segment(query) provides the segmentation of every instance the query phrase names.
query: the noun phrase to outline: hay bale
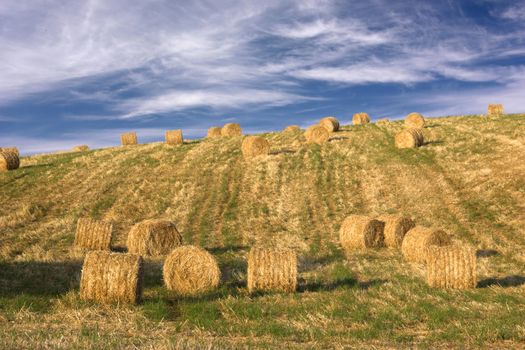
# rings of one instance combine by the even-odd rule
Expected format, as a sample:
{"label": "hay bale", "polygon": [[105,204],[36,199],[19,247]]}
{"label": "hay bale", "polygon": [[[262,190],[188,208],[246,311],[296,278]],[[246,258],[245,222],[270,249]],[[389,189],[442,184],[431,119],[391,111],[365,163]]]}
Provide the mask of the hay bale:
{"label": "hay bale", "polygon": [[165,134],[165,140],[166,144],[171,145],[178,145],[183,144],[183,139],[182,130],[178,129],[176,130],[166,131]]}
{"label": "hay bale", "polygon": [[254,247],[249,251],[247,277],[247,286],[250,293],[257,291],[292,292],[296,291],[297,281],[297,257],[294,251],[286,249],[278,249]]}
{"label": "hay bale", "polygon": [[422,146],[424,143],[424,137],[421,129],[406,129],[395,135],[395,146],[398,148],[416,148]]}
{"label": "hay bale", "polygon": [[384,242],[386,247],[396,248],[400,248],[404,237],[407,232],[415,226],[415,224],[413,220],[407,217],[396,215],[383,215],[377,218],[380,221],[384,222]]}
{"label": "hay bale", "polygon": [[307,143],[314,143],[321,144],[329,140],[329,133],[327,129],[319,125],[313,125],[306,129],[304,135],[306,139]]}
{"label": "hay bale", "polygon": [[137,137],[136,132],[131,132],[129,133],[125,133],[121,134],[121,144],[124,145],[136,145],[137,143]]}
{"label": "hay bale", "polygon": [[419,113],[414,112],[407,115],[404,122],[405,127],[415,129],[421,129],[425,127],[425,120],[423,116]]}
{"label": "hay bale", "polygon": [[143,272],[143,261],[141,257],[136,255],[119,253],[113,253],[101,251],[92,251],[87,254],[85,258],[82,270],[80,285],[80,298],[83,300],[100,302],[101,303],[128,303],[135,304],[140,301],[142,294]]}
{"label": "hay bale", "polygon": [[212,127],[208,129],[207,136],[209,138],[214,138],[221,137],[221,132],[222,128],[220,127]]}
{"label": "hay bale", "polygon": [[89,151],[90,149],[88,145],[78,145],[73,148],[73,152],[82,152]]}
{"label": "hay bale", "polygon": [[428,247],[433,246],[447,246],[451,244],[451,240],[447,233],[441,230],[432,228],[428,228],[420,226],[416,226],[408,231],[404,237],[401,247],[402,253],[406,261],[422,263],[426,262]]}
{"label": "hay bale", "polygon": [[499,116],[503,115],[504,110],[502,104],[489,104],[488,107],[488,116]]}
{"label": "hay bale", "polygon": [[236,123],[226,123],[221,130],[221,136],[231,137],[234,136],[238,136],[242,135],[242,130],[240,125]]}
{"label": "hay bale", "polygon": [[287,126],[283,131],[284,132],[295,132],[300,131],[300,127],[297,125],[289,125],[291,126]]}
{"label": "hay bale", "polygon": [[370,123],[370,118],[368,114],[364,112],[359,112],[361,113],[356,113],[354,114],[352,119],[353,125],[359,125],[366,124]]}
{"label": "hay bale", "polygon": [[163,277],[168,290],[176,291],[177,293],[185,295],[195,295],[215,289],[219,285],[221,274],[218,264],[213,255],[201,248],[188,245],[175,248],[167,257],[163,267]]}
{"label": "hay bale", "polygon": [[113,227],[111,223],[103,221],[96,220],[89,218],[80,218],[77,222],[77,227],[75,237],[74,245],[79,248],[94,250],[110,250]]}
{"label": "hay bale", "polygon": [[348,255],[354,250],[385,246],[384,245],[384,222],[362,215],[351,215],[344,220],[341,226],[339,234],[340,244]]}
{"label": "hay bale", "polygon": [[326,117],[320,120],[319,125],[322,126],[327,129],[328,132],[334,132],[338,131],[340,127],[340,123],[339,122],[335,117],[331,116],[327,117]]}
{"label": "hay bale", "polygon": [[128,251],[131,253],[138,254],[144,256],[155,256],[166,255],[173,249],[181,245],[182,243],[182,237],[176,227],[175,223],[165,220],[145,220],[134,225],[131,229],[128,235],[127,242]]}
{"label": "hay bale", "polygon": [[477,284],[476,251],[472,246],[464,245],[465,246],[454,245],[445,247],[433,246],[429,247],[428,251],[426,271],[428,285],[432,287],[442,288],[465,289],[475,288]]}
{"label": "hay bale", "polygon": [[0,153],[0,171],[4,171],[15,170],[19,168],[20,164],[20,160],[18,155],[14,152],[9,151],[4,148]]}
{"label": "hay bale", "polygon": [[17,147],[2,147],[4,148],[0,148],[0,152],[2,151],[6,152],[10,152],[16,154],[18,158],[19,156],[20,158],[20,153]]}
{"label": "hay bale", "polygon": [[262,155],[268,155],[270,150],[270,145],[268,141],[264,138],[259,136],[247,136],[243,141],[241,147],[242,153],[245,158],[255,157]]}
{"label": "hay bale", "polygon": [[390,120],[388,118],[385,118],[378,120],[376,123],[377,126],[387,126],[391,124]]}

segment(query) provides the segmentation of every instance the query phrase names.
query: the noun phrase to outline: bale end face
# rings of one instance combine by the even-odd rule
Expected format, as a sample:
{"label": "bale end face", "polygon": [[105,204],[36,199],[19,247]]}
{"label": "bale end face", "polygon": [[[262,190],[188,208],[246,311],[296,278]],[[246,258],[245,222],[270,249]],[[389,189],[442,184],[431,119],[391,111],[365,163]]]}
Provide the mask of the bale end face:
{"label": "bale end face", "polygon": [[262,137],[258,136],[249,136],[244,139],[242,143],[241,148],[242,153],[245,158],[250,158],[263,155],[268,155],[270,150],[270,145],[268,141]]}
{"label": "bale end face", "polygon": [[330,116],[328,117],[322,118],[319,123],[319,125],[325,128],[329,133],[338,131],[340,127],[340,124],[336,117]]}
{"label": "bale end face", "polygon": [[173,249],[181,245],[182,243],[182,237],[173,222],[164,220],[145,220],[133,226],[128,234],[127,243],[128,251],[131,253],[146,256],[159,256],[168,254]]}
{"label": "bale end face", "polygon": [[137,136],[135,132],[129,132],[131,133],[127,133],[121,134],[121,144],[125,146],[126,145],[135,145],[138,143],[137,140]]}
{"label": "bale end face", "polygon": [[95,301],[101,303],[125,303],[136,304],[141,301],[143,278],[143,259],[139,256],[130,254],[114,253],[99,251],[88,252],[85,258],[82,270],[80,285],[80,299],[88,301]]}
{"label": "bale end face", "polygon": [[221,132],[222,128],[220,127],[212,127],[208,129],[207,136],[209,138],[216,138],[221,137]]}
{"label": "bale end face", "polygon": [[459,246],[455,245],[442,247],[436,246],[432,246],[428,248],[427,264],[426,269],[428,285],[432,287],[441,288],[466,289],[475,288],[477,284],[476,257],[476,252],[474,248],[470,246]]}
{"label": "bale end face", "polygon": [[407,217],[395,215],[384,215],[377,218],[380,221],[384,222],[384,242],[386,247],[393,248],[401,248],[402,242],[404,237],[407,232],[415,226],[415,224],[413,220]]}
{"label": "bale end face", "polygon": [[416,226],[407,232],[402,242],[401,249],[403,255],[406,261],[420,263],[425,263],[427,258],[428,251],[428,247],[433,246],[448,246],[452,243],[448,234],[442,230],[418,226]]}
{"label": "bale end face", "polygon": [[74,245],[79,248],[91,250],[110,250],[113,227],[111,223],[95,220],[88,218],[80,218],[77,223]]}
{"label": "bale end face", "polygon": [[291,126],[287,126],[283,131],[284,132],[296,132],[300,131],[300,127],[297,125],[289,125]]}
{"label": "bale end face", "polygon": [[396,134],[395,139],[395,146],[402,149],[405,148],[416,148],[422,146],[424,143],[424,137],[421,129],[406,129]]}
{"label": "bale end face", "polygon": [[370,123],[370,118],[368,114],[364,112],[359,112],[361,113],[355,113],[353,116],[352,121],[353,125],[361,125]]}
{"label": "bale end face", "polygon": [[221,274],[217,261],[212,255],[205,250],[201,248],[193,246],[181,246],[173,250],[167,257],[163,267],[163,277],[168,290],[171,290],[183,295],[195,295],[204,293],[214,289],[219,285]]}
{"label": "bale end face", "polygon": [[503,105],[501,104],[489,104],[488,109],[488,115],[491,116],[499,116],[503,115],[504,110],[503,109]]}
{"label": "bale end face", "polygon": [[291,250],[282,249],[260,248],[253,247],[250,251],[248,259],[247,283],[248,291],[251,293],[258,291],[269,292],[295,292],[297,284],[297,255]]}
{"label": "bale end face", "polygon": [[169,130],[165,132],[165,143],[169,145],[178,145],[183,144],[183,137],[182,130],[178,129],[176,130]]}
{"label": "bale end face", "polygon": [[339,236],[341,245],[347,254],[350,254],[352,251],[362,249],[378,247],[384,246],[384,222],[362,215],[351,215],[344,220],[341,226]]}
{"label": "bale end face", "polygon": [[238,136],[242,135],[242,129],[240,125],[236,123],[227,123],[222,127],[221,132],[221,136],[229,137]]}
{"label": "bale end face", "polygon": [[73,152],[82,152],[89,151],[89,146],[87,145],[78,145],[80,146],[76,146],[73,148]]}
{"label": "bale end face", "polygon": [[20,165],[20,161],[19,157],[15,152],[9,151],[4,148],[0,153],[0,171],[7,171],[14,170],[18,169]]}
{"label": "bale end face", "polygon": [[306,139],[307,143],[314,143],[321,144],[328,141],[330,135],[326,128],[323,127],[319,125],[313,125],[315,126],[311,126],[305,131],[304,135]]}
{"label": "bale end face", "polygon": [[423,116],[419,113],[410,113],[405,119],[405,127],[410,128],[417,129],[421,129],[425,127],[425,120]]}

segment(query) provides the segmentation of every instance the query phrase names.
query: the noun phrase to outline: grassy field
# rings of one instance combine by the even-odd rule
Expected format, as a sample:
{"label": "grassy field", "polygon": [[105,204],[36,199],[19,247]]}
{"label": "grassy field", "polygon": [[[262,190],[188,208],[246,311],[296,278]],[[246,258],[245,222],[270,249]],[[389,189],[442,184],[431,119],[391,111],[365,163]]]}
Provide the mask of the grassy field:
{"label": "grassy field", "polygon": [[[399,150],[393,146],[393,134],[404,127],[400,121],[386,125],[344,126],[325,146],[306,145],[301,132],[263,134],[272,144],[272,155],[245,161],[240,152],[241,137],[192,141],[180,146],[168,146],[161,143],[23,158],[20,170],[0,174],[0,348],[274,348],[418,347],[447,348],[525,348],[525,115],[510,115],[497,118],[474,116],[429,119],[424,133],[427,142],[422,148]],[[79,300],[78,291],[83,256],[71,249],[77,218],[87,216],[112,220],[116,229],[113,248],[123,252],[129,227],[142,219],[161,218],[175,221],[186,242],[207,247],[219,260],[223,276],[221,287],[211,294],[190,298],[171,294],[162,286],[162,259],[146,259],[144,302],[136,306],[101,306]],[[413,217],[418,224],[443,228],[457,240],[471,243],[478,248],[478,288],[467,291],[438,290],[426,287],[424,266],[405,263],[398,251],[383,249],[362,251],[347,259],[338,244],[338,230],[343,219],[350,214],[380,215],[386,213],[401,213]],[[299,291],[294,294],[248,294],[246,288],[246,259],[250,246],[260,243],[291,247],[299,253]]]}

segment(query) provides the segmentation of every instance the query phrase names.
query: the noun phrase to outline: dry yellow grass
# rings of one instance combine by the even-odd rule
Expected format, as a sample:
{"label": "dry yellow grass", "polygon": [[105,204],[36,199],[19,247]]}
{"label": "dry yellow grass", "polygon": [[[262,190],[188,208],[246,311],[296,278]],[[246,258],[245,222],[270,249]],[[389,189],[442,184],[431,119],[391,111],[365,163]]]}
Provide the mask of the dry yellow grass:
{"label": "dry yellow grass", "polygon": [[377,218],[380,221],[384,222],[384,242],[386,247],[395,248],[401,248],[402,242],[404,237],[407,232],[415,226],[415,224],[413,220],[407,217],[398,215],[383,215]]}
{"label": "dry yellow grass", "polygon": [[304,135],[306,139],[307,143],[314,143],[321,144],[328,141],[330,135],[327,129],[319,125],[313,125],[306,129]]}
{"label": "dry yellow grass", "polygon": [[411,113],[406,116],[404,124],[405,124],[405,127],[412,129],[421,129],[425,127],[425,120],[423,116],[419,113],[413,112],[415,113]]}
{"label": "dry yellow grass", "polygon": [[111,223],[89,218],[80,218],[77,222],[77,226],[74,244],[76,247],[91,250],[110,250],[113,230],[113,227]]}
{"label": "dry yellow grass", "polygon": [[404,259],[410,262],[425,263],[428,253],[428,247],[433,246],[450,246],[452,242],[448,234],[442,230],[432,228],[428,228],[420,226],[416,226],[407,232],[403,240],[401,248]]}
{"label": "dry yellow grass", "polygon": [[183,144],[183,137],[182,130],[178,129],[176,130],[170,130],[165,132],[165,143],[169,145],[178,145]]}
{"label": "dry yellow grass", "polygon": [[140,301],[142,294],[143,268],[143,262],[141,257],[137,255],[105,252],[101,251],[94,251],[88,253],[85,258],[82,270],[80,285],[80,296],[82,300],[93,301],[101,303],[126,303],[135,304]]}
{"label": "dry yellow grass", "polygon": [[466,245],[453,245],[444,247],[436,246],[432,246],[428,247],[428,252],[426,270],[427,282],[431,287],[442,288],[465,289],[475,288],[477,284],[476,251],[472,246]]}
{"label": "dry yellow grass", "polygon": [[264,138],[259,136],[247,136],[243,141],[241,147],[242,153],[245,158],[250,158],[263,155],[268,155],[270,150],[270,145],[268,141]]}
{"label": "dry yellow grass", "polygon": [[397,148],[416,148],[422,146],[424,143],[424,137],[421,129],[405,129],[395,135],[395,144]]}
{"label": "dry yellow grass", "polygon": [[234,136],[238,136],[242,135],[242,129],[240,125],[236,123],[227,123],[222,127],[221,132],[221,136],[231,137]]}
{"label": "dry yellow grass", "polygon": [[249,254],[248,261],[247,286],[250,293],[258,291],[273,292],[295,292],[297,284],[297,257],[294,251],[287,249],[264,248],[252,247]]}
{"label": "dry yellow grass", "polygon": [[145,220],[132,227],[128,235],[127,242],[128,251],[131,253],[138,254],[144,256],[158,256],[167,254],[173,249],[182,244],[182,237],[176,227],[175,223],[165,220]]}
{"label": "dry yellow grass", "polygon": [[297,125],[290,125],[285,128],[284,128],[283,132],[295,132],[300,131],[300,127]]}
{"label": "dry yellow grass", "polygon": [[82,152],[89,151],[89,149],[90,149],[88,145],[80,145],[76,146],[72,149],[74,153],[75,152]]}
{"label": "dry yellow grass", "polygon": [[202,248],[187,245],[175,248],[168,256],[165,261],[163,268],[163,275],[164,281],[168,289],[183,295],[195,295],[210,291],[214,289],[219,285],[221,274],[218,264],[214,256]]}
{"label": "dry yellow grass", "polygon": [[362,215],[351,215],[344,220],[340,229],[339,236],[340,244],[349,256],[355,249],[363,249],[375,247],[382,247],[384,244],[384,236],[383,232],[384,228],[384,222]]}
{"label": "dry yellow grass", "polygon": [[327,116],[329,117],[322,118],[319,123],[319,125],[327,129],[328,132],[334,132],[338,131],[340,127],[340,123],[339,122],[336,118],[332,116]]}
{"label": "dry yellow grass", "polygon": [[381,126],[387,126],[391,124],[390,120],[388,118],[384,118],[379,120],[376,122],[376,125]]}
{"label": "dry yellow grass", "polygon": [[20,161],[19,156],[15,153],[11,151],[9,151],[4,148],[0,153],[0,171],[7,171],[14,170],[18,169],[20,165]]}
{"label": "dry yellow grass", "polygon": [[214,138],[221,137],[221,132],[222,128],[220,127],[211,127],[208,129],[207,136],[209,138]]}
{"label": "dry yellow grass", "polygon": [[353,125],[359,125],[366,124],[370,123],[370,118],[368,114],[364,112],[359,112],[361,113],[355,113],[353,116],[352,121]]}
{"label": "dry yellow grass", "polygon": [[135,145],[139,142],[137,140],[137,136],[136,132],[128,132],[130,133],[125,133],[121,134],[121,144],[124,145]]}
{"label": "dry yellow grass", "polygon": [[488,107],[488,115],[491,116],[499,116],[503,115],[504,110],[503,109],[503,105],[501,104],[489,104]]}

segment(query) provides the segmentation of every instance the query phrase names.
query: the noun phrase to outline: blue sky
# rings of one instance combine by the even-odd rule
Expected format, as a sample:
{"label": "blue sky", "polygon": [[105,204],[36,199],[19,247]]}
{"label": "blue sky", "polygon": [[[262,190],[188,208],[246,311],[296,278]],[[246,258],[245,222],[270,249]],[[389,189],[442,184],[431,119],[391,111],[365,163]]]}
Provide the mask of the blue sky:
{"label": "blue sky", "polygon": [[354,1],[305,0],[299,1],[250,1],[104,0],[66,1],[44,0],[1,0],[0,5],[0,146],[18,146],[24,154],[68,149],[80,143],[98,147],[118,145],[120,132],[136,130],[140,142],[161,141],[165,130],[182,128],[186,138],[205,136],[206,128],[232,121],[239,122],[248,133],[280,129],[289,124],[309,125],[326,115],[334,115],[344,122],[350,121],[353,113],[366,111],[374,118],[400,118],[414,110],[430,116],[484,113],[489,102],[501,102],[509,113],[525,112],[525,1],[390,1],[386,0]]}

